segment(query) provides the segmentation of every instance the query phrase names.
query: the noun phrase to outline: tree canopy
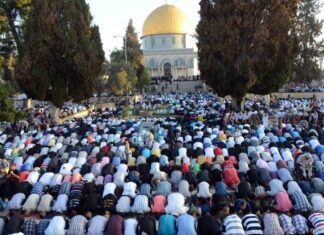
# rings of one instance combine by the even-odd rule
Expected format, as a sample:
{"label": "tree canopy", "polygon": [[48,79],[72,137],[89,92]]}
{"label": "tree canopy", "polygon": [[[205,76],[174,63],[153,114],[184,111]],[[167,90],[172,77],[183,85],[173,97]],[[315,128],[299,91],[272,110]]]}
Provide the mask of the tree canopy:
{"label": "tree canopy", "polygon": [[0,31],[2,43],[4,42],[6,43],[2,45],[6,45],[10,47],[14,46],[18,53],[22,53],[23,48],[22,35],[22,30],[23,24],[30,10],[31,0],[0,0]]}
{"label": "tree canopy", "polygon": [[296,37],[294,32],[295,26],[298,0],[292,0],[287,1],[275,0],[245,1],[211,0],[201,0],[200,4],[201,8],[200,12],[201,18],[197,28],[199,65],[202,79],[221,96],[231,95],[233,97],[240,100],[249,92],[261,94],[269,93],[278,89],[291,75],[291,67],[296,54]]}
{"label": "tree canopy", "polygon": [[0,3],[0,74],[2,75],[3,79],[9,81],[13,84],[15,88],[18,88],[18,85],[15,81],[14,76],[15,74],[16,58],[18,54],[23,52],[23,42],[22,33],[25,21],[29,12],[31,0],[2,0]]}
{"label": "tree canopy", "polygon": [[71,99],[76,102],[89,98],[93,92],[95,79],[99,76],[104,59],[104,55],[100,38],[99,27],[91,25],[92,17],[85,0],[71,1],[58,0],[54,1],[48,0],[33,0],[31,4],[31,11],[27,21],[24,33],[24,53],[20,55],[18,69],[16,75],[21,86],[28,96],[35,99],[51,101],[55,105],[60,106],[66,101]]}
{"label": "tree canopy", "polygon": [[149,71],[142,65],[140,65],[137,70],[137,74],[138,80],[136,86],[140,89],[142,89],[150,85],[151,83],[151,77]]}
{"label": "tree canopy", "polygon": [[[138,36],[133,25],[132,18],[128,24],[125,34],[124,41],[126,37],[126,44],[127,62],[132,66],[136,73],[138,84],[136,84],[136,87],[141,89],[145,86],[150,85],[150,76],[148,70],[144,68],[143,62],[144,58],[140,43],[139,42]],[[125,54],[125,42],[122,49],[123,50],[115,50],[110,54],[110,58],[112,63],[122,64],[126,61]]]}
{"label": "tree canopy", "polygon": [[11,97],[13,94],[13,90],[11,85],[7,82],[1,82],[0,80],[0,122],[6,121],[11,122],[18,120],[24,117],[25,113],[21,111],[15,111]]}
{"label": "tree canopy", "polygon": [[319,20],[318,17],[319,14],[323,5],[319,0],[300,0],[298,11],[298,22],[297,33],[299,41],[298,46],[298,55],[295,60],[294,67],[294,74],[292,77],[292,82],[302,82],[309,83],[315,80],[319,80],[321,77],[321,73],[319,65],[319,61],[324,51],[324,39],[319,39],[322,34],[323,24],[323,20]]}
{"label": "tree canopy", "polygon": [[125,37],[126,35],[126,41],[127,55],[128,63],[130,63],[132,65],[135,70],[137,70],[139,66],[143,63],[143,51],[141,50],[141,46],[139,42],[137,33],[135,32],[135,28],[134,28],[132,19],[130,19],[127,27]]}
{"label": "tree canopy", "polygon": [[109,78],[107,84],[108,90],[110,90],[113,94],[118,95],[124,95],[126,94],[134,88],[137,82],[137,77],[135,72],[133,68],[130,64],[122,63],[112,63],[110,67],[109,74]]}

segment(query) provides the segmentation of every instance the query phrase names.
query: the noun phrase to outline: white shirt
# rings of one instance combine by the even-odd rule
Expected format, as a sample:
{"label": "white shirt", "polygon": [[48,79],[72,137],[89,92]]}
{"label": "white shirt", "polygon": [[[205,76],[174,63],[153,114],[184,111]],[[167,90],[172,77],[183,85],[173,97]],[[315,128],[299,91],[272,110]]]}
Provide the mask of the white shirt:
{"label": "white shirt", "polygon": [[163,181],[167,180],[168,175],[167,174],[167,173],[160,171],[161,172],[156,172],[153,176],[152,180],[157,180],[157,179],[161,181]]}
{"label": "white shirt", "polygon": [[56,216],[51,219],[50,223],[45,231],[45,235],[65,235],[65,223],[66,223],[63,217],[61,216]]}
{"label": "white shirt", "polygon": [[17,170],[21,171],[20,170],[21,166],[23,165],[23,161],[24,161],[23,157],[16,157],[14,161],[14,162],[16,165]]}
{"label": "white shirt", "polygon": [[160,163],[156,162],[154,162],[151,164],[150,173],[152,175],[153,175],[159,172],[160,172]]}
{"label": "white shirt", "polygon": [[124,181],[126,176],[125,175],[123,172],[116,172],[113,177],[113,182],[117,185],[115,186],[122,187],[124,186]]}
{"label": "white shirt", "polygon": [[120,213],[129,213],[131,209],[131,202],[129,197],[127,196],[121,196],[116,206],[116,211]]}
{"label": "white shirt", "polygon": [[115,195],[115,190],[117,187],[115,183],[106,183],[104,187],[103,196],[104,197],[109,194],[111,194]]}
{"label": "white shirt", "polygon": [[48,154],[49,150],[49,148],[47,147],[43,147],[41,150],[40,154],[41,156],[46,155]]}
{"label": "white shirt", "polygon": [[188,198],[192,195],[191,194],[189,190],[189,183],[185,180],[181,180],[179,183],[178,187],[179,187],[178,191],[185,197]]}
{"label": "white shirt", "polygon": [[18,193],[14,194],[9,203],[9,209],[14,210],[20,210],[22,207],[22,203],[25,199],[26,198],[25,194],[21,193]]}
{"label": "white shirt", "polygon": [[193,145],[193,149],[196,150],[198,148],[204,149],[203,148],[203,143],[199,142],[195,142]]}
{"label": "white shirt", "polygon": [[118,166],[118,170],[117,168],[118,172],[124,173],[127,177],[128,173],[128,166],[125,164],[121,164]]}
{"label": "white shirt", "polygon": [[322,195],[318,193],[313,193],[315,194],[310,195],[310,200],[313,207],[313,211],[324,211],[324,199]]}
{"label": "white shirt", "polygon": [[239,167],[238,172],[247,173],[249,170],[249,166],[247,162],[245,161],[240,160],[238,164]]}
{"label": "white shirt", "polygon": [[277,147],[271,147],[270,150],[271,153],[274,154],[276,153],[279,154],[279,151]]}
{"label": "white shirt", "polygon": [[45,172],[47,173],[43,174],[39,180],[40,183],[41,181],[44,185],[48,185],[47,186],[51,184],[51,181],[54,176],[54,173],[52,172]]}
{"label": "white shirt", "polygon": [[212,158],[216,158],[215,157],[214,151],[212,147],[207,147],[205,150],[205,155]]}
{"label": "white shirt", "polygon": [[165,212],[176,216],[186,213],[188,210],[188,208],[184,206],[185,202],[185,199],[183,195],[179,193],[171,193],[170,195],[169,193],[167,200],[168,202],[166,207],[165,208]]}
{"label": "white shirt", "polygon": [[136,235],[136,228],[138,223],[136,219],[132,218],[131,218],[124,220],[124,225],[125,229],[124,230],[124,234],[131,235]]}
{"label": "white shirt", "polygon": [[73,167],[75,167],[77,160],[77,158],[75,157],[71,157],[70,159],[69,157],[68,163],[72,164]]}
{"label": "white shirt", "polygon": [[149,206],[147,205],[149,205],[148,201],[148,197],[145,195],[137,195],[135,199],[134,204],[131,209],[132,212],[135,213],[146,213],[150,211],[151,210]]}
{"label": "white shirt", "polygon": [[277,172],[278,170],[276,163],[277,162],[268,162],[268,167],[269,165],[270,172]]}
{"label": "white shirt", "polygon": [[81,157],[79,153],[79,157],[78,157],[76,162],[75,165],[76,168],[81,168],[84,163],[86,163],[87,160],[85,156],[84,158],[82,154]]}
{"label": "white shirt", "polygon": [[187,149],[182,147],[183,148],[179,148],[178,153],[179,151],[179,156],[182,157],[182,158],[187,156]]}
{"label": "white shirt", "polygon": [[36,211],[40,198],[41,197],[37,194],[33,194],[29,195],[29,196],[25,202],[23,206],[23,210],[26,211]]}
{"label": "white shirt", "polygon": [[52,187],[54,187],[56,185],[61,185],[63,180],[63,175],[58,173],[56,174],[55,174],[51,180],[50,185]]}
{"label": "white shirt", "polygon": [[273,160],[273,159],[270,154],[271,153],[266,152],[262,152],[261,155],[261,157],[263,160],[268,162]]}
{"label": "white shirt", "polygon": [[283,159],[279,153],[275,153],[274,155],[273,153],[273,158],[274,162],[278,162],[279,160],[283,160]]}
{"label": "white shirt", "polygon": [[282,153],[283,159],[288,162],[289,161],[294,161],[292,154],[289,150],[284,150]]}
{"label": "white shirt", "polygon": [[267,194],[271,196],[275,196],[278,192],[286,192],[286,191],[283,186],[283,182],[281,180],[277,179],[274,179],[270,181],[269,184],[271,190],[266,192],[268,193]]}
{"label": "white shirt", "polygon": [[206,182],[202,182],[198,184],[198,190],[197,197],[200,198],[210,198],[211,196],[210,190],[209,189],[210,185]]}
{"label": "white shirt", "polygon": [[295,192],[297,191],[302,192],[302,191],[298,184],[296,183],[298,182],[293,181],[289,181],[288,184],[288,191],[289,195],[291,195]]}
{"label": "white shirt", "polygon": [[71,175],[72,173],[73,165],[69,163],[66,163],[62,165],[60,169],[60,172],[58,173],[65,175]]}
{"label": "white shirt", "polygon": [[257,167],[260,168],[265,168],[269,170],[270,170],[268,165],[267,162],[260,158],[259,158],[256,163]]}
{"label": "white shirt", "polygon": [[46,194],[42,196],[39,204],[37,210],[39,212],[50,212],[51,210],[51,203],[53,200],[53,199],[52,195],[48,194]]}
{"label": "white shirt", "polygon": [[36,183],[40,175],[40,173],[36,171],[32,171],[32,173],[31,171],[26,180],[27,181],[31,183],[29,184],[33,184],[32,185]]}
{"label": "white shirt", "polygon": [[87,235],[104,235],[105,228],[108,220],[107,218],[103,216],[98,215],[91,218],[91,220],[89,222],[88,232]]}
{"label": "white shirt", "polygon": [[247,155],[248,154],[242,153],[240,153],[239,156],[239,161],[243,161],[248,163],[249,165],[250,163],[250,161]]}
{"label": "white shirt", "polygon": [[33,165],[34,161],[35,163],[36,158],[33,156],[29,156],[25,162],[24,163],[24,164],[28,164],[26,163]]}
{"label": "white shirt", "polygon": [[52,210],[58,212],[65,212],[67,209],[68,196],[65,194],[60,194],[57,198],[57,200],[56,200],[54,205],[53,206]]}
{"label": "white shirt", "polygon": [[129,182],[124,184],[124,189],[122,195],[125,196],[129,196],[133,198],[136,196],[136,191],[137,185],[133,182]]}

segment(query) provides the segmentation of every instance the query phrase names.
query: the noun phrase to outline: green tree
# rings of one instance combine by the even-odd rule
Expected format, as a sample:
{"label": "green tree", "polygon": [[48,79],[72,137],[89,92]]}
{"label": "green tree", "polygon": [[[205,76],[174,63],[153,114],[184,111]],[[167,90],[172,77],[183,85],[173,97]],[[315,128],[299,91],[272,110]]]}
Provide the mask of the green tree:
{"label": "green tree", "polygon": [[200,4],[201,8],[200,13],[201,18],[197,28],[199,65],[202,79],[221,96],[231,95],[237,103],[241,102],[247,92],[265,94],[276,90],[287,81],[291,74],[291,68],[295,53],[296,42],[294,33],[297,7],[297,0],[284,1],[278,0],[242,1],[222,0],[201,0]]}
{"label": "green tree", "polygon": [[95,81],[95,90],[99,99],[100,102],[102,94],[104,91],[105,93],[106,87],[107,89],[106,84],[107,82],[109,77],[108,72],[109,74],[110,63],[106,59],[102,66],[101,73],[100,71],[100,75]]}
{"label": "green tree", "polygon": [[25,20],[27,17],[31,0],[2,0],[0,3],[0,73],[5,81],[9,81],[15,87],[13,88],[20,89],[14,77],[15,73],[16,59],[17,55],[23,51],[23,43],[22,32],[24,25]]}
{"label": "green tree", "polygon": [[[140,78],[143,77],[147,78],[147,72],[148,71],[144,70],[143,61],[144,58],[140,43],[139,42],[138,36],[133,25],[133,23],[132,19],[130,19],[126,30],[124,39],[124,41],[126,37],[126,44],[127,62],[133,67],[136,72],[137,77],[138,81],[142,84],[137,84],[136,87],[141,88],[143,85],[143,80]],[[115,50],[110,54],[110,58],[112,63],[121,63],[126,61],[125,54],[125,42],[122,50]],[[146,84],[147,83],[147,79],[146,78],[145,83]],[[144,71],[146,74],[142,74]]]}
{"label": "green tree", "polygon": [[25,114],[24,112],[20,111],[15,111],[14,107],[13,106],[13,102],[11,98],[13,94],[13,90],[11,85],[7,82],[1,82],[0,80],[0,122],[7,121],[7,122],[11,122],[16,121],[23,118]]}
{"label": "green tree", "polygon": [[132,66],[128,64],[124,63],[112,63],[109,72],[109,78],[107,83],[107,87],[113,94],[118,95],[124,95],[131,91],[135,86],[137,82],[137,79],[136,74]]}
{"label": "green tree", "polygon": [[[129,64],[131,64],[136,71],[140,65],[143,63],[143,52],[141,49],[140,42],[139,44],[138,36],[133,25],[133,21],[134,20],[130,19],[127,27],[125,35],[126,37],[127,59]],[[125,49],[124,46],[123,49]]]}
{"label": "green tree", "polygon": [[110,62],[113,63],[124,63],[125,61],[125,54],[123,50],[114,49],[111,53],[110,56]]}
{"label": "green tree", "polygon": [[0,24],[1,28],[0,32],[2,37],[0,38],[4,41],[9,41],[14,40],[15,46],[17,50],[18,54],[22,54],[23,49],[22,28],[24,24],[23,24],[30,10],[31,0],[0,0]]}
{"label": "green tree", "polygon": [[141,90],[150,85],[151,83],[151,77],[149,71],[142,65],[141,64],[137,70],[137,75],[138,79],[137,84],[137,88],[139,88]]}
{"label": "green tree", "polygon": [[298,49],[298,55],[295,60],[294,67],[294,75],[292,78],[292,82],[302,82],[309,83],[315,80],[319,80],[321,77],[321,73],[319,65],[319,61],[324,48],[324,40],[319,38],[322,34],[323,21],[320,21],[318,18],[322,8],[322,4],[317,0],[300,0],[298,11],[298,30],[297,32],[299,40]]}
{"label": "green tree", "polygon": [[33,0],[31,6],[31,12],[28,18],[24,34],[24,53],[19,59],[18,71],[16,72],[17,79],[28,96],[35,99],[42,100],[47,100],[60,107],[64,102],[71,99],[77,103],[92,96],[94,87],[94,82],[98,77],[104,60],[99,31],[97,26],[91,26],[92,17],[89,10],[89,7],[84,0],[72,1],[58,0],[54,1],[48,0]]}

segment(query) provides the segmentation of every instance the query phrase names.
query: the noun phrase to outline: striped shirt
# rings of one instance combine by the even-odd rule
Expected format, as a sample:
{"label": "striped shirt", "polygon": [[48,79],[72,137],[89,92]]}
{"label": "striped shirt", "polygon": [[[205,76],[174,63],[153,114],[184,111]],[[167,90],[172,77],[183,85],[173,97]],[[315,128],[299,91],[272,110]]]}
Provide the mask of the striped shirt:
{"label": "striped shirt", "polygon": [[225,235],[244,235],[245,233],[245,232],[242,225],[242,220],[236,215],[230,215],[226,217],[224,221],[225,228],[226,230]]}
{"label": "striped shirt", "polygon": [[45,189],[45,185],[41,182],[36,182],[33,186],[32,191],[31,189],[31,194],[36,194],[40,196],[42,196],[43,193]]}
{"label": "striped shirt", "polygon": [[69,194],[70,198],[71,197],[77,196],[83,193],[82,192],[84,186],[84,182],[80,181],[81,182],[77,182],[72,185]]}
{"label": "striped shirt", "polygon": [[149,210],[151,210],[149,206],[148,197],[145,195],[137,195],[135,198],[134,204],[131,210],[134,213],[146,213],[151,211]]}
{"label": "striped shirt", "polygon": [[64,194],[69,195],[69,194],[72,184],[71,182],[63,182],[60,189],[59,194],[60,196],[60,194]]}
{"label": "striped shirt", "polygon": [[246,233],[246,235],[259,235],[263,234],[263,231],[260,222],[258,218],[255,214],[246,214],[242,219],[243,226]]}
{"label": "striped shirt", "polygon": [[312,214],[311,214],[308,219],[312,224],[314,228],[313,233],[315,235],[317,235],[324,234],[324,215],[322,213],[318,213],[316,212]]}

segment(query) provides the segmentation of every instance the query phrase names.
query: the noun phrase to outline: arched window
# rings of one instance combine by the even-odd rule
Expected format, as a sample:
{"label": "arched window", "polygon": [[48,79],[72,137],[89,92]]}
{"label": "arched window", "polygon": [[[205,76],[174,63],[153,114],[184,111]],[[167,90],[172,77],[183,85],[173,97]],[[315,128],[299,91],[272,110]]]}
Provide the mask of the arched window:
{"label": "arched window", "polygon": [[171,61],[168,59],[166,58],[162,60],[160,64],[160,68],[164,68],[164,64],[169,63],[171,66]]}
{"label": "arched window", "polygon": [[189,58],[188,64],[188,68],[194,68],[194,62],[195,58],[191,58],[190,60]]}
{"label": "arched window", "polygon": [[157,68],[157,64],[155,60],[156,59],[151,58],[148,63],[148,67],[151,69],[156,69]]}
{"label": "arched window", "polygon": [[175,60],[175,62],[174,66],[177,67],[185,67],[185,62],[183,58],[179,58]]}

